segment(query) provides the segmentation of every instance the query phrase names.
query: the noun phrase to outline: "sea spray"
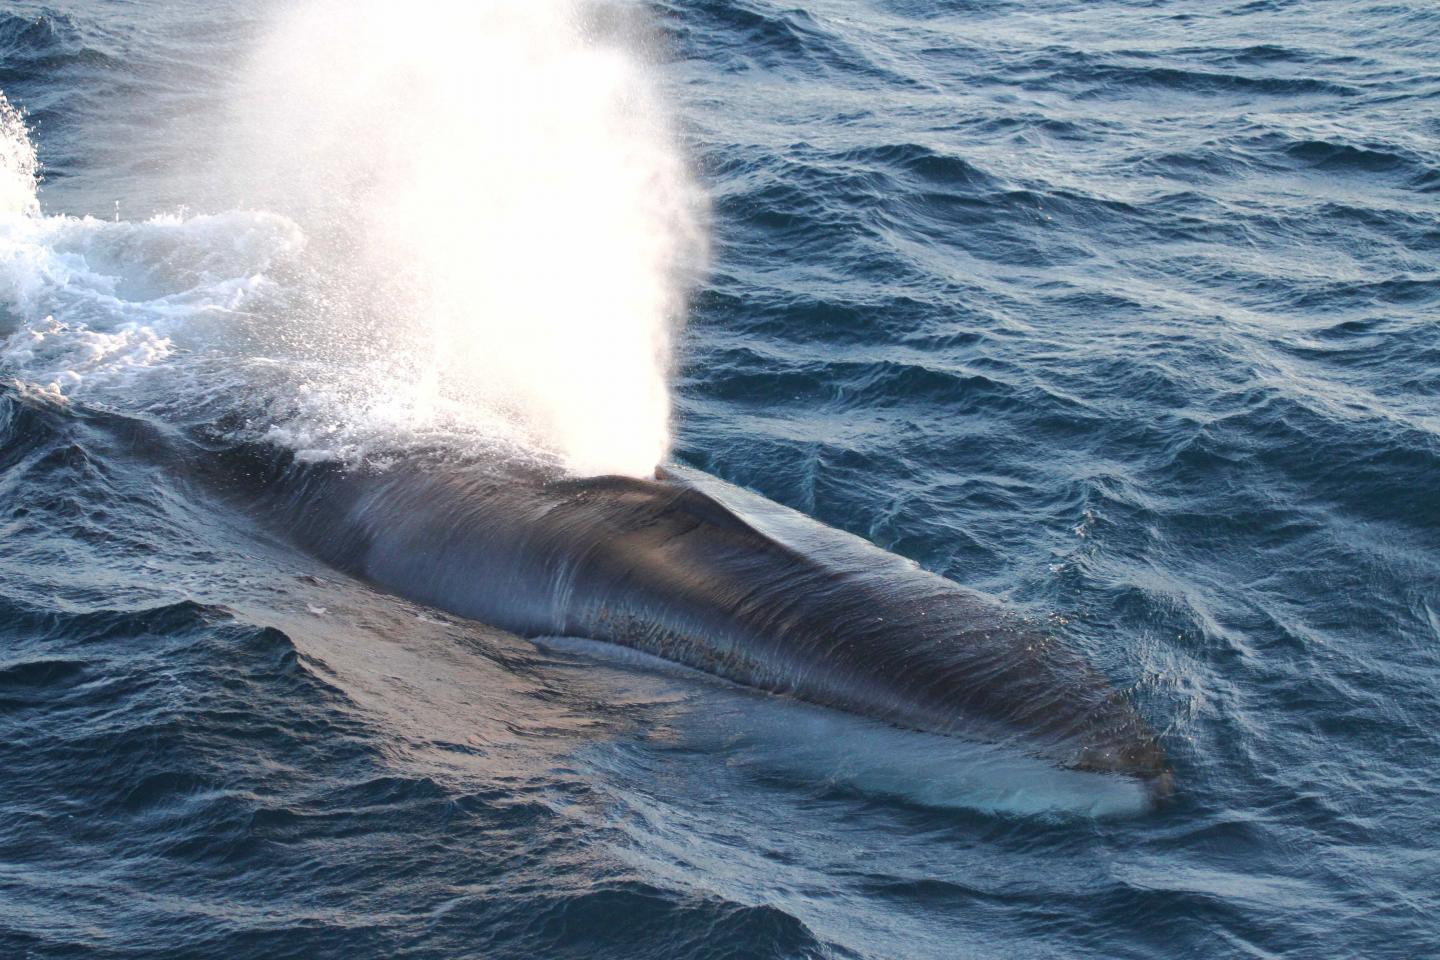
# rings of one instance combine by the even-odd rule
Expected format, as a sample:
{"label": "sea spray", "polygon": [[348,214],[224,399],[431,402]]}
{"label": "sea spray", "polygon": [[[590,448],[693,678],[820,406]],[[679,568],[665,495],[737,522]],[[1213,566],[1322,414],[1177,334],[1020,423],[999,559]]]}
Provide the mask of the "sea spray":
{"label": "sea spray", "polygon": [[[323,374],[309,387],[323,397],[324,419],[339,434],[361,429],[410,433],[449,423],[456,434],[516,431],[578,473],[648,474],[667,451],[669,440],[668,376],[686,280],[702,259],[701,204],[652,81],[633,51],[586,28],[586,10],[567,0],[524,3],[418,2],[398,12],[392,3],[316,0],[284,14],[259,48],[237,99],[228,169],[236,202],[293,216],[309,237],[304,302],[284,320],[290,345],[348,379]],[[312,430],[305,445],[324,445]]]}
{"label": "sea spray", "polygon": [[22,113],[0,92],[0,215],[34,215],[39,210],[37,201],[38,171],[37,157]]}

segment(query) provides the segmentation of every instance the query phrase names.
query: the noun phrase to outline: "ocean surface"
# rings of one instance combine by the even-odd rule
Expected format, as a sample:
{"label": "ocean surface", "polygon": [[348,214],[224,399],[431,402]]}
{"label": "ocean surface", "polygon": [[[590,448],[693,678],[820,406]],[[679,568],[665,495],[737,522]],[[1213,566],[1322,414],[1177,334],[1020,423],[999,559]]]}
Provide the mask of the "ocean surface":
{"label": "ocean surface", "polygon": [[[0,218],[0,958],[1413,958],[1440,955],[1440,7],[1420,0],[969,1],[961,0],[699,0],[585,7],[366,3],[343,5],[139,0],[0,5]],[[410,603],[330,570],[208,483],[198,461],[238,441],[403,470],[412,455],[480,458],[528,446],[600,456],[656,419],[603,405],[646,378],[651,314],[671,353],[672,456],[854,533],[1043,619],[1133,697],[1173,758],[1175,797],[1156,811],[1125,808],[1109,785],[752,693],[597,645],[521,638]],[[417,316],[469,317],[471,310],[526,322],[465,327],[464,350],[418,350]],[[521,424],[568,422],[591,446],[533,442]],[[585,98],[614,81],[617,121],[598,125]]]}

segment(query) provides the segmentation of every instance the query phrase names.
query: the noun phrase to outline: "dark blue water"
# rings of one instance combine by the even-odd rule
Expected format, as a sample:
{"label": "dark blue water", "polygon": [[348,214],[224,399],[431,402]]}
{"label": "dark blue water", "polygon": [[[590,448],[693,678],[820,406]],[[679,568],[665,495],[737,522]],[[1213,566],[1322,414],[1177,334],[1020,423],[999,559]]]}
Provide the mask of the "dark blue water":
{"label": "dark blue water", "polygon": [[[1113,810],[1106,789],[934,753],[931,744],[592,650],[533,643],[406,603],[327,570],[188,470],[197,423],[208,437],[262,434],[283,415],[239,344],[274,314],[229,299],[236,289],[285,288],[294,225],[262,211],[205,207],[222,137],[207,137],[274,11],[249,4],[59,2],[0,11],[0,90],[25,112],[45,175],[38,214],[6,211],[0,232],[0,879],[0,957],[1421,957],[1440,946],[1440,217],[1440,12],[1432,5],[1319,0],[1185,3],[698,2],[594,13],[594,31],[630,33],[666,92],[710,205],[710,270],[691,299],[676,379],[676,456],[1040,615],[1134,697],[1174,760],[1176,797],[1149,814]],[[210,330],[207,349],[166,353],[156,320]],[[443,35],[447,12],[420,4],[393,9]]]}

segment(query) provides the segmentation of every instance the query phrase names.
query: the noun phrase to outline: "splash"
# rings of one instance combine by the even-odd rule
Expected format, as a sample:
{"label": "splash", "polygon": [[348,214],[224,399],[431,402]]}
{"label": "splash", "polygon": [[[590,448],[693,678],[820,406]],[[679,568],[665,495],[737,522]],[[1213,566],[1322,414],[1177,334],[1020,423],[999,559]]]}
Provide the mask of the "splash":
{"label": "splash", "polygon": [[[160,215],[138,222],[42,215],[38,195],[40,168],[23,114],[0,93],[0,338],[0,374],[56,398],[82,397],[91,402],[134,409],[194,408],[201,398],[229,389],[232,395],[245,395],[233,377],[250,366],[233,348],[244,336],[244,322],[261,302],[273,298],[276,286],[265,273],[303,248],[303,239],[294,223],[270,213],[235,212],[187,217]],[[211,361],[228,379],[202,382],[194,375]],[[184,363],[177,358],[177,338],[183,345]]]}
{"label": "splash", "polygon": [[686,275],[701,258],[700,203],[657,94],[643,67],[621,39],[601,37],[586,9],[567,0],[521,3],[417,2],[398,12],[392,3],[318,0],[286,14],[263,44],[245,81],[230,159],[234,191],[247,204],[281,212],[301,223],[310,241],[307,305],[290,318],[291,336],[312,354],[347,369],[348,383],[325,384],[330,418],[418,430],[445,420],[491,432],[500,420],[556,455],[576,473],[648,474],[668,451],[670,410],[668,376]]}
{"label": "splash", "polygon": [[23,115],[0,93],[0,215],[35,215],[39,209],[37,194],[39,168],[37,158]]}

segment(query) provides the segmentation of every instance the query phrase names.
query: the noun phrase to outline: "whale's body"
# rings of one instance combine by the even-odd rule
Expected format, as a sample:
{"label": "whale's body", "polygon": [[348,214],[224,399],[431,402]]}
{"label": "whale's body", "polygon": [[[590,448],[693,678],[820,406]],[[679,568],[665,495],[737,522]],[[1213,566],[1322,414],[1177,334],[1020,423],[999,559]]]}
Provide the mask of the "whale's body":
{"label": "whale's body", "polygon": [[1029,751],[1073,768],[1126,773],[1158,783],[1168,782],[1163,751],[1130,702],[1086,662],[1045,632],[988,598],[859,539],[694,470],[670,467],[652,480],[615,477],[568,479],[538,471],[481,469],[394,469],[378,474],[273,462],[246,470],[300,545],[332,564],[409,598],[527,636],[570,636],[621,644],[753,687],[922,731],[1020,743]]}

